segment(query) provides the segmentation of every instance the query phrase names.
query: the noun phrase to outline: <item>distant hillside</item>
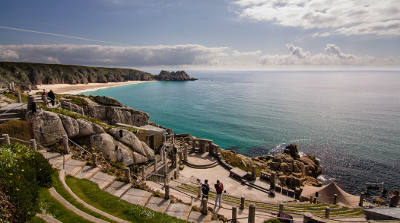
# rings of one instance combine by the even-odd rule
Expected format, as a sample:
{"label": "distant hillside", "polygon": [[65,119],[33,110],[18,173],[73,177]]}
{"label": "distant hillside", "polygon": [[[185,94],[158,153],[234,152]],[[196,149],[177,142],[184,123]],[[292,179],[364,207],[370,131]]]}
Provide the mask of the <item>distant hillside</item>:
{"label": "distant hillside", "polygon": [[94,67],[74,65],[50,64],[34,63],[12,62],[0,62],[0,82],[8,82],[13,81],[17,84],[27,85],[30,84],[34,85],[43,84],[76,84],[116,82],[135,80],[147,81],[154,80],[196,80],[188,75],[184,71],[170,72],[164,71],[160,72],[160,75],[153,75],[149,73],[133,69],[119,68]]}

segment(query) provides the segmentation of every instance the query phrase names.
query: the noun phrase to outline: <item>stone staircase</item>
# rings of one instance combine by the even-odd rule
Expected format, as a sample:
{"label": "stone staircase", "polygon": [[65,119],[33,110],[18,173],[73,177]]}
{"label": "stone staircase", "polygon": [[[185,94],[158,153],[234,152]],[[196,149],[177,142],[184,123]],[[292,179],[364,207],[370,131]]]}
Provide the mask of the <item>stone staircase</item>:
{"label": "stone staircase", "polygon": [[[41,149],[40,153],[47,159],[53,167],[61,170],[64,169],[66,175],[73,176],[82,179],[87,179],[99,185],[99,188],[132,204],[143,206],[155,211],[160,212],[185,220],[192,222],[211,222],[211,215],[203,215],[197,211],[193,211],[191,206],[183,203],[171,203],[171,201],[158,197],[152,195],[154,194],[144,190],[133,188],[131,184],[119,181],[117,181],[115,177],[102,172],[99,168],[95,167],[86,166],[86,162],[72,159],[72,155],[62,155],[58,153],[50,152]],[[75,208],[74,206],[69,208]]]}

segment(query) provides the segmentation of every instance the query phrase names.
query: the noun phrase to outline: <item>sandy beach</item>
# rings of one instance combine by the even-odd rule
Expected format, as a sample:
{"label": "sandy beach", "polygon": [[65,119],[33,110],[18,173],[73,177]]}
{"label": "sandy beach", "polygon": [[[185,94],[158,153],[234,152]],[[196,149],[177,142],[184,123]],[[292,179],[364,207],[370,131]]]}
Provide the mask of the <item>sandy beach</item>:
{"label": "sandy beach", "polygon": [[77,84],[55,84],[41,85],[37,85],[38,90],[36,91],[42,91],[44,88],[48,93],[49,89],[58,94],[76,94],[88,91],[92,91],[100,89],[127,85],[138,84],[146,82],[151,82],[149,81],[127,81],[125,82],[117,82],[99,83]]}

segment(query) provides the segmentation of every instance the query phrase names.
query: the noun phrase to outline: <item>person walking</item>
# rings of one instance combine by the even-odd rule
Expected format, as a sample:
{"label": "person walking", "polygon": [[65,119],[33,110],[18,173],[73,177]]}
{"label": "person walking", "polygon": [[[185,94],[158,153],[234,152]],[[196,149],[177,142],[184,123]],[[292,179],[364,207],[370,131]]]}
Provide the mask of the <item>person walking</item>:
{"label": "person walking", "polygon": [[55,102],[55,95],[53,91],[51,89],[48,93],[48,98],[49,98],[52,105],[54,108]]}
{"label": "person walking", "polygon": [[216,198],[214,208],[215,211],[218,201],[219,203],[219,208],[221,208],[222,196],[222,194],[224,190],[223,184],[222,184],[218,179],[216,185],[215,183],[216,194]]}
{"label": "person walking", "polygon": [[[210,188],[208,182],[208,181],[206,178],[203,185],[202,183],[201,189],[202,191],[202,200],[205,198],[208,202],[208,197]],[[202,202],[200,204],[200,208],[202,208]]]}

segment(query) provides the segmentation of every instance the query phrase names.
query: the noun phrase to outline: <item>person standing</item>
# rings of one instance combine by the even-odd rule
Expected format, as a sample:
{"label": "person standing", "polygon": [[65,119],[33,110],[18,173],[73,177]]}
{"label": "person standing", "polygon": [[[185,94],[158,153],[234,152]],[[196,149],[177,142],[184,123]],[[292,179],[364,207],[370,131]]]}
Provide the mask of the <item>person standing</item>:
{"label": "person standing", "polygon": [[55,102],[55,95],[53,91],[51,89],[48,93],[48,98],[49,98],[52,105],[54,108]]}
{"label": "person standing", "polygon": [[43,89],[42,96],[42,100],[45,106],[47,107],[48,106],[47,95],[45,89]]}
{"label": "person standing", "polygon": [[208,201],[208,197],[210,188],[208,182],[208,181],[206,178],[203,185],[202,183],[202,199],[206,198]]}
{"label": "person standing", "polygon": [[395,189],[392,193],[391,197],[390,195],[389,207],[396,207],[398,205],[400,198],[400,193],[399,191]]}
{"label": "person standing", "polygon": [[216,198],[214,208],[215,211],[218,201],[219,203],[219,208],[221,208],[222,196],[222,195],[224,188],[222,183],[218,180],[217,181],[216,185],[215,183],[216,194]]}

